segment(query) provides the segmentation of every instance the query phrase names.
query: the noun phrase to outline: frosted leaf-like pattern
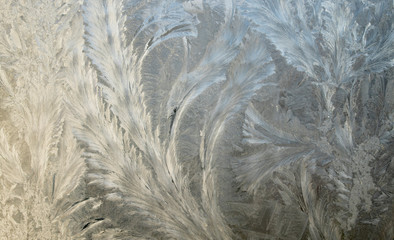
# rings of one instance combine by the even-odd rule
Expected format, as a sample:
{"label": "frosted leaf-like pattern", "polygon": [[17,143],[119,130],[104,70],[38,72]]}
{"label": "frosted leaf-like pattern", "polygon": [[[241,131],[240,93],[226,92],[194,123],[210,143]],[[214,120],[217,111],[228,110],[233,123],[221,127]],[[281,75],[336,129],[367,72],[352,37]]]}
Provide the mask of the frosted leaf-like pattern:
{"label": "frosted leaf-like pattern", "polygon": [[356,0],[247,0],[241,1],[161,0],[0,0],[0,239],[335,239],[393,239],[394,143],[394,56],[393,1]]}

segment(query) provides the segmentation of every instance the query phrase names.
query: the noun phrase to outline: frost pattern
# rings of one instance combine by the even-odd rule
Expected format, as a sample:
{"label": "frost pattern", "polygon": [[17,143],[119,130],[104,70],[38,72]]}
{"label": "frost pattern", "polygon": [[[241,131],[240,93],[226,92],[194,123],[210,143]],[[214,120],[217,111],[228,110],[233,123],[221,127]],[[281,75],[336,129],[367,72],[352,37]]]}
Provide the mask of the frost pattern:
{"label": "frost pattern", "polygon": [[144,0],[20,0],[12,1],[0,0],[0,142],[0,239],[381,239],[393,239],[394,143],[394,57],[393,2],[368,0],[277,0],[212,1]]}

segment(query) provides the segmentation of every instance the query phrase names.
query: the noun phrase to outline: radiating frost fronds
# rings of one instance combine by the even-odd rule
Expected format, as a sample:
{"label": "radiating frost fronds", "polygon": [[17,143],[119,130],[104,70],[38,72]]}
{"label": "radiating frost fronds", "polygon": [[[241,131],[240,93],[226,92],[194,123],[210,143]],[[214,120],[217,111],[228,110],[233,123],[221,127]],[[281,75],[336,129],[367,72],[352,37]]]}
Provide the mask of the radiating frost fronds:
{"label": "radiating frost fronds", "polygon": [[[39,185],[43,184],[45,172],[49,161],[53,154],[57,154],[57,146],[61,134],[62,134],[63,122],[61,108],[59,98],[56,94],[56,90],[50,85],[46,85],[45,90],[41,87],[37,86],[33,86],[30,93],[31,95],[27,104],[27,109],[24,111],[22,116],[26,124],[25,129],[26,133],[25,140],[30,149],[31,159],[31,167]],[[39,95],[37,91],[41,91]]]}
{"label": "radiating frost fronds", "polygon": [[[68,178],[71,182],[56,183],[56,175],[61,175],[63,168],[71,164],[67,158],[59,158],[59,146],[64,133],[64,122],[63,95],[61,91],[62,71],[69,65],[68,52],[62,46],[68,39],[67,27],[79,7],[77,2],[52,1],[47,4],[43,2],[34,3],[22,1],[18,1],[13,5],[8,6],[2,14],[9,14],[10,22],[2,23],[0,28],[2,32],[1,47],[1,89],[1,97],[2,105],[1,110],[2,125],[8,134],[1,137],[3,142],[5,136],[15,144],[12,150],[14,157],[7,156],[6,164],[2,165],[9,173],[13,173],[12,177],[6,174],[1,196],[2,207],[5,219],[1,220],[2,235],[12,239],[34,238],[41,239],[67,239],[70,235],[68,230],[61,231],[56,219],[64,217],[64,204],[60,200],[64,197],[56,194],[70,194],[77,188],[83,167],[79,164],[73,165],[75,174],[67,171]],[[20,178],[21,174],[17,174],[13,171],[22,172],[23,180],[14,178]],[[3,150],[10,149],[6,143]],[[47,16],[44,20],[39,17],[43,15]],[[7,224],[11,219],[15,220],[11,224]],[[13,161],[13,165],[9,166],[9,161]],[[10,14],[12,12],[19,14]]]}
{"label": "radiating frost fronds", "polygon": [[271,58],[269,52],[263,42],[259,39],[248,39],[247,37],[244,49],[235,60],[233,64],[237,64],[233,72],[229,73],[227,81],[225,83],[214,108],[208,117],[200,134],[202,137],[200,148],[200,152],[201,164],[203,169],[202,198],[204,206],[213,206],[218,205],[217,193],[215,193],[217,177],[217,164],[215,161],[215,149],[218,149],[217,145],[225,130],[231,121],[235,119],[237,114],[242,114],[248,103],[259,89],[264,86],[274,85],[265,81],[267,77],[274,73],[274,65],[270,62]]}
{"label": "radiating frost fronds", "polygon": [[[307,25],[307,20],[303,14],[305,10],[303,5],[303,1],[294,1],[290,2],[286,1],[246,1],[244,10],[252,20],[258,24],[257,29],[268,36],[268,37],[288,61],[289,63],[293,65],[299,70],[305,72],[319,81],[321,81],[320,76],[316,75],[315,66],[325,67],[324,66],[323,60],[318,51],[318,46],[315,41],[312,31]],[[295,9],[291,8],[294,3]],[[313,13],[319,14],[319,12],[314,11]]]}
{"label": "radiating frost fronds", "polygon": [[134,81],[140,85],[143,92],[142,99],[149,115],[153,131],[157,128],[158,123],[163,117],[160,113],[162,109],[160,106],[167,97],[166,91],[173,79],[177,78],[178,64],[187,64],[181,60],[188,60],[180,58],[181,49],[186,47],[180,45],[181,41],[185,42],[192,38],[197,37],[197,26],[199,22],[195,14],[186,10],[181,3],[174,1],[149,1],[136,3],[131,1],[126,3],[125,9],[129,14],[126,23],[125,39],[124,40],[127,45],[128,56],[133,56],[132,64]]}
{"label": "radiating frost fronds", "polygon": [[394,57],[393,2],[389,0],[242,0],[183,0],[0,0],[0,239],[309,239],[393,239],[393,219],[394,129]]}
{"label": "radiating frost fronds", "polygon": [[[253,1],[246,1],[243,9],[246,15],[258,24],[257,28],[267,36],[287,60],[292,65],[298,69],[305,72],[319,82],[329,82],[335,84],[347,83],[365,72],[380,72],[393,65],[393,50],[391,46],[394,40],[393,35],[392,12],[392,3],[382,2],[373,7],[369,4],[360,3],[359,6],[350,1],[285,1]],[[364,21],[363,25],[358,22],[365,16],[369,16]],[[386,26],[377,26],[385,22]],[[375,21],[379,18],[383,21]]]}
{"label": "radiating frost fronds", "polygon": [[274,72],[274,65],[268,62],[272,59],[271,58],[263,42],[256,39],[252,39],[247,43],[246,50],[240,54],[239,58],[233,64],[240,64],[235,68],[234,72],[230,73],[229,78],[226,82],[215,107],[201,134],[203,136],[201,157],[203,162],[203,168],[205,165],[205,161],[211,162],[207,159],[207,153],[210,154],[215,147],[214,145],[226,124],[235,114],[240,113],[251,99],[257,90],[264,86],[274,85],[274,83],[268,83],[263,81]]}
{"label": "radiating frost fronds", "polygon": [[[117,45],[110,42],[102,42],[96,45],[102,37],[111,35],[114,42],[121,42],[118,29],[99,17],[101,13],[107,13],[109,18],[115,21],[121,5],[105,1],[96,5],[85,5],[85,22],[88,26],[88,33],[87,38],[90,44],[90,57],[104,78],[101,87],[104,98],[108,103],[108,108],[102,102],[96,111],[103,111],[107,113],[94,116],[93,121],[87,128],[83,128],[77,133],[77,137],[88,145],[86,154],[88,166],[91,171],[88,175],[88,180],[90,184],[114,193],[119,189],[127,203],[135,212],[129,214],[142,217],[153,213],[157,218],[141,222],[139,226],[149,227],[153,231],[146,233],[148,237],[156,232],[178,238],[182,236],[198,236],[202,238],[218,236],[219,232],[212,231],[198,220],[202,218],[203,214],[189,192],[187,185],[181,174],[175,155],[169,150],[168,154],[162,148],[160,143],[151,130],[149,119],[144,110],[142,98],[143,94],[140,90],[139,82],[126,65],[114,65],[118,58],[125,62],[125,56],[117,50]],[[103,58],[100,52],[109,52],[109,48],[115,52],[113,58]],[[154,174],[157,179],[151,179],[150,174]],[[166,204],[166,211],[159,206]],[[120,162],[116,164],[111,163],[115,159]],[[130,148],[130,144],[135,144],[136,148]],[[181,225],[173,220],[180,219]],[[128,181],[132,175],[135,180]],[[108,32],[112,26],[115,30]],[[110,34],[117,31],[117,35]],[[144,233],[138,232],[136,236]],[[145,180],[146,184],[140,185]],[[182,210],[178,211],[181,205]]]}
{"label": "radiating frost fronds", "polygon": [[[201,61],[196,69],[189,73],[184,72],[173,86],[170,93],[170,97],[167,104],[167,116],[173,118],[173,124],[172,128],[177,129],[179,120],[184,114],[188,106],[193,103],[193,101],[211,87],[224,81],[225,81],[225,69],[236,56],[239,51],[238,48],[248,28],[248,24],[244,20],[230,19],[223,27],[217,38],[213,40],[208,47]],[[177,114],[173,114],[175,108]]]}
{"label": "radiating frost fronds", "polygon": [[[237,174],[237,178],[242,186],[248,191],[252,193],[256,193],[263,181],[282,169],[293,163],[311,152],[309,144],[304,142],[296,135],[276,128],[265,121],[263,116],[251,105],[249,105],[245,113],[245,122],[243,127],[244,143],[249,146],[258,147],[258,152],[244,156],[239,159],[234,163],[234,167]],[[284,120],[282,124],[288,124]],[[293,126],[297,126],[296,122]]]}

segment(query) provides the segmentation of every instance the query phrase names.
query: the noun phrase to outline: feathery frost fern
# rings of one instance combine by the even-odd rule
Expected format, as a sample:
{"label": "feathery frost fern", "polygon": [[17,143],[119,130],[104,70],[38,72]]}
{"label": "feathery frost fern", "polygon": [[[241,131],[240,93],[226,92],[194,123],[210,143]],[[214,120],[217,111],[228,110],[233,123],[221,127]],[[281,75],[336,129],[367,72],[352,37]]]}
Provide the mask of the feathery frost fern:
{"label": "feathery frost fern", "polygon": [[10,1],[0,0],[0,146],[0,239],[361,239],[393,239],[393,232],[394,80],[394,54],[393,1],[285,0],[206,1],[198,0],[175,1],[121,0],[24,0]]}

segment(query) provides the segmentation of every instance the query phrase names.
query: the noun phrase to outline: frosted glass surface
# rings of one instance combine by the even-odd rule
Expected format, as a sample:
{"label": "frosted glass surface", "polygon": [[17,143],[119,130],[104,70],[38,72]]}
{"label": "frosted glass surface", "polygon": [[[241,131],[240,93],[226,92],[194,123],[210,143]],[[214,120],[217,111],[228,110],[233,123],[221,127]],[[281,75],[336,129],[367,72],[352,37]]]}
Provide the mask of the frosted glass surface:
{"label": "frosted glass surface", "polygon": [[177,239],[181,240],[258,239],[393,239],[394,145],[394,9],[392,0],[190,0],[0,0],[0,239]]}

